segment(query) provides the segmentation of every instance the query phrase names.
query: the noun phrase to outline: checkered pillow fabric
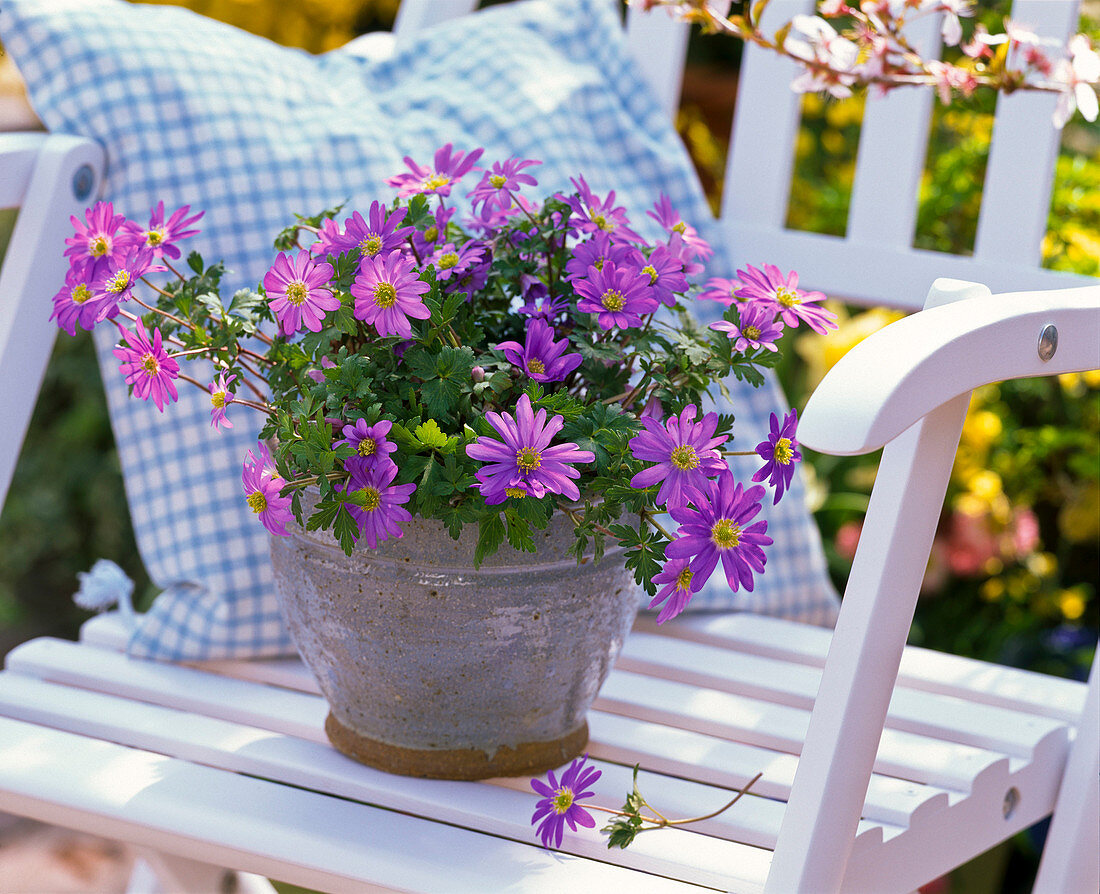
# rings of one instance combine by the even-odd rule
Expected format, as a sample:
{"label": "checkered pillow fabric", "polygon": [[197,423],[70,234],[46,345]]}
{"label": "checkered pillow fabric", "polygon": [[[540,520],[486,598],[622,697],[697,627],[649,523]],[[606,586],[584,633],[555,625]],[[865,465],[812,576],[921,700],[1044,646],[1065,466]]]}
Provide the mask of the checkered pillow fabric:
{"label": "checkered pillow fabric", "polygon": [[[393,194],[381,181],[403,169],[403,155],[426,161],[446,141],[463,150],[484,145],[486,160],[517,155],[539,158],[539,194],[569,187],[568,178],[582,172],[595,191],[614,189],[640,229],[652,222],[643,215],[663,190],[688,221],[710,221],[710,214],[682,145],[646,90],[626,51],[614,4],[603,0],[540,0],[491,10],[427,31],[382,60],[342,49],[320,56],[285,48],[178,8],[134,5],[116,0],[6,0],[0,8],[0,37],[26,79],[32,104],[50,130],[91,136],[106,146],[108,162],[104,193],[119,212],[140,221],[157,201],[207,211],[189,248],[227,263],[226,290],[257,284],[273,259],[272,238],[297,213],[309,214],[349,199],[353,208]],[[294,651],[281,624],[271,584],[267,536],[241,499],[240,466],[260,424],[238,408],[232,431],[211,431],[208,398],[193,388],[165,413],[130,397],[110,351],[113,331],[103,330],[97,342],[139,547],[151,576],[164,590],[132,635],[131,654],[173,660],[274,655]],[[788,498],[766,514],[776,541],[755,592],[730,594],[720,576],[692,602],[699,609],[736,608],[828,623],[836,610],[817,536],[797,479]],[[734,398],[739,444],[753,446],[768,432],[768,414],[783,405],[777,391],[736,389]],[[745,480],[757,467],[751,460],[735,470]]]}

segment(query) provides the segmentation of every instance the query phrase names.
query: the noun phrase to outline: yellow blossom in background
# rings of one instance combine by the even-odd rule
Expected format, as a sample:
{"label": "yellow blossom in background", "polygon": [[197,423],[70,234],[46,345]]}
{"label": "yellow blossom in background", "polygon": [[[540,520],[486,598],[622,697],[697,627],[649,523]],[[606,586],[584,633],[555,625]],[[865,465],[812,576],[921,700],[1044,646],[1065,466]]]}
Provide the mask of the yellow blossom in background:
{"label": "yellow blossom in background", "polygon": [[1028,571],[1039,578],[1046,578],[1051,577],[1057,572],[1058,566],[1056,557],[1050,553],[1043,552],[1033,554],[1027,558],[1026,565]]}
{"label": "yellow blossom in background", "polygon": [[1073,621],[1079,619],[1085,612],[1087,601],[1083,587],[1074,587],[1060,590],[1056,596],[1058,608],[1066,620]]}
{"label": "yellow blossom in background", "polygon": [[400,0],[302,0],[298,3],[290,4],[277,0],[156,0],[160,2],[188,8],[196,12],[288,46],[300,47],[314,53],[324,52],[343,45],[358,35],[370,24],[386,27],[392,25]]}
{"label": "yellow blossom in background", "polygon": [[837,315],[838,329],[824,337],[815,333],[802,335],[795,343],[795,349],[808,366],[807,375],[809,387],[815,387],[829,370],[854,346],[883,327],[904,317],[904,312],[882,308],[876,308],[851,316],[840,303],[827,301],[826,306]]}
{"label": "yellow blossom in background", "polygon": [[979,590],[980,595],[983,600],[990,602],[996,602],[1000,600],[1004,597],[1006,588],[1002,580],[998,577],[994,577],[984,581]]}
{"label": "yellow blossom in background", "polygon": [[1061,386],[1066,393],[1076,397],[1081,396],[1089,389],[1100,389],[1100,370],[1093,370],[1081,373],[1068,373],[1059,375],[1058,378]]}
{"label": "yellow blossom in background", "polygon": [[964,423],[962,439],[966,445],[976,450],[987,451],[1001,434],[1003,430],[1003,425],[999,416],[995,413],[989,410],[980,409],[969,412]]}
{"label": "yellow blossom in background", "polygon": [[1072,543],[1085,543],[1100,536],[1100,484],[1093,481],[1069,494],[1059,513],[1058,521],[1060,533]]}

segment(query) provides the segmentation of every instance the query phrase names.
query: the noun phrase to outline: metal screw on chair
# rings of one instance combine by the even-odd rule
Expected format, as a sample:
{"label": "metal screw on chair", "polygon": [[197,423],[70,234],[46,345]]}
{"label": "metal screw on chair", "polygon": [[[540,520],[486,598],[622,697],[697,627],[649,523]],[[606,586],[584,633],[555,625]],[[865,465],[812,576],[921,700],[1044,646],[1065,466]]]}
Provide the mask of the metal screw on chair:
{"label": "metal screw on chair", "polygon": [[1003,815],[1006,820],[1010,819],[1019,803],[1021,797],[1020,793],[1016,787],[1012,787],[1006,791],[1003,802]]}
{"label": "metal screw on chair", "polygon": [[1049,361],[1056,352],[1058,344],[1058,332],[1055,324],[1046,324],[1040,332],[1038,343],[1038,355],[1043,362]]}
{"label": "metal screw on chair", "polygon": [[82,165],[73,175],[72,187],[74,196],[78,201],[84,201],[89,197],[93,189],[95,181],[95,175],[91,165]]}

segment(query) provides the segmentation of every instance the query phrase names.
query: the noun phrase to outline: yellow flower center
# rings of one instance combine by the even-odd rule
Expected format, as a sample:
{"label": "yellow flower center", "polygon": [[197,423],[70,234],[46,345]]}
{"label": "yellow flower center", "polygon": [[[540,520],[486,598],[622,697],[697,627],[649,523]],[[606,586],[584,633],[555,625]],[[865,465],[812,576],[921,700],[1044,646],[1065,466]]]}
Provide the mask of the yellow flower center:
{"label": "yellow flower center", "polygon": [[494,188],[499,189],[505,185],[507,181],[505,176],[498,174],[489,176],[489,182]]}
{"label": "yellow flower center", "polygon": [[165,239],[165,232],[161,229],[153,229],[144,233],[148,245],[153,247],[161,245]]}
{"label": "yellow flower center", "polygon": [[677,589],[685,592],[689,591],[693,576],[693,572],[689,568],[685,567],[678,575],[675,583]]}
{"label": "yellow flower center", "polygon": [[565,787],[561,787],[553,794],[552,804],[554,811],[559,814],[565,814],[573,804],[574,799],[574,795],[573,791]]}
{"label": "yellow flower center", "polygon": [[671,463],[677,468],[681,470],[691,470],[696,469],[699,465],[699,460],[695,449],[690,445],[682,445],[675,448],[671,451],[670,458]]}
{"label": "yellow flower center", "polygon": [[89,244],[89,253],[94,257],[100,257],[108,253],[110,249],[110,240],[105,236],[101,235],[92,239]]}
{"label": "yellow flower center", "polygon": [[530,373],[541,374],[545,374],[545,365],[541,360],[533,358],[527,362],[527,368]]}
{"label": "yellow flower center", "polygon": [[539,452],[533,448],[525,447],[516,453],[516,460],[518,468],[525,472],[529,472],[533,470],[538,469],[541,465],[541,456]]}
{"label": "yellow flower center", "polygon": [[642,268],[641,272],[649,275],[650,279],[650,285],[653,285],[657,281],[658,277],[657,272],[653,266],[649,265]]}
{"label": "yellow flower center", "polygon": [[382,239],[377,235],[372,234],[362,240],[359,246],[362,254],[369,256],[374,256],[379,252],[382,246]]}
{"label": "yellow flower center", "polygon": [[445,186],[450,183],[450,178],[441,174],[433,174],[424,181],[425,189],[432,190]]}
{"label": "yellow flower center", "polygon": [[439,258],[438,265],[441,269],[450,269],[456,266],[459,260],[458,254],[454,252],[446,252]]}
{"label": "yellow flower center", "polygon": [[785,287],[781,287],[776,290],[776,301],[784,308],[790,308],[801,303],[801,300],[797,292]]}
{"label": "yellow flower center", "polygon": [[362,439],[357,446],[356,450],[359,456],[366,457],[374,455],[377,449],[377,445],[374,439],[368,437]]}
{"label": "yellow flower center", "polygon": [[738,547],[740,540],[741,530],[732,520],[723,518],[716,522],[712,528],[711,540],[719,550],[726,550]]}
{"label": "yellow flower center", "polygon": [[375,488],[371,487],[367,487],[362,489],[364,496],[361,506],[365,511],[372,512],[378,509],[381,504],[381,493]]}
{"label": "yellow flower center", "polygon": [[394,286],[387,282],[381,282],[376,285],[374,295],[376,305],[382,309],[387,309],[393,306],[396,302],[396,290]]}
{"label": "yellow flower center", "polygon": [[508,497],[520,499],[526,497],[527,494],[525,490],[521,488],[511,487],[505,487],[505,493]]}
{"label": "yellow flower center", "polygon": [[615,289],[608,289],[601,297],[602,306],[606,309],[615,312],[622,310],[625,304],[625,299],[621,292]]}
{"label": "yellow flower center", "polygon": [[260,491],[256,491],[248,496],[246,501],[248,506],[254,513],[258,514],[264,511],[267,507],[267,503],[265,495]]}
{"label": "yellow flower center", "polygon": [[783,437],[776,441],[773,455],[776,463],[782,465],[788,465],[792,463],[793,459],[793,451],[790,439]]}
{"label": "yellow flower center", "polygon": [[158,376],[160,370],[160,364],[157,358],[151,353],[146,353],[141,360],[141,366],[150,377]]}
{"label": "yellow flower center", "polygon": [[424,232],[424,237],[426,241],[433,242],[437,240],[439,236],[439,229],[435,226],[429,226]]}
{"label": "yellow flower center", "polygon": [[295,306],[299,306],[303,304],[307,297],[308,291],[304,283],[300,281],[295,281],[288,284],[286,288],[285,294],[288,301]]}
{"label": "yellow flower center", "polygon": [[613,231],[615,225],[607,220],[605,216],[597,214],[592,217],[592,221],[601,230],[609,232]]}
{"label": "yellow flower center", "polygon": [[216,408],[224,408],[226,405],[226,393],[223,391],[216,391],[211,394],[211,403]]}
{"label": "yellow flower center", "polygon": [[71,298],[74,304],[83,304],[93,296],[86,284],[79,284],[72,289]]}
{"label": "yellow flower center", "polygon": [[131,280],[129,272],[125,270],[119,270],[106,284],[107,291],[115,293],[122,293],[129,285]]}
{"label": "yellow flower center", "polygon": [[672,231],[682,234],[686,231],[687,226],[685,222],[681,221],[672,226]]}
{"label": "yellow flower center", "polygon": [[756,326],[751,325],[743,328],[742,331],[743,336],[751,340],[756,340],[760,338],[761,330]]}

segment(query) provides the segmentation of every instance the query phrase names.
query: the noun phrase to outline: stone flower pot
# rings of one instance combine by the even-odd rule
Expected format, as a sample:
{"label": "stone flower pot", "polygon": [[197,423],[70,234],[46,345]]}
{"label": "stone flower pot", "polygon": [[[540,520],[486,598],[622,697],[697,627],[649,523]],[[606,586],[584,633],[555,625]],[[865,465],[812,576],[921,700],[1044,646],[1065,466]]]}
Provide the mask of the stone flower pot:
{"label": "stone flower pot", "polygon": [[586,712],[617,657],[638,609],[637,589],[618,552],[610,549],[602,561],[578,563],[565,552],[572,541],[572,523],[559,512],[545,531],[535,531],[537,552],[516,552],[506,543],[477,570],[472,567],[477,531],[469,525],[458,542],[451,539],[439,521],[416,518],[404,525],[404,536],[371,550],[364,545],[347,558],[328,532],[305,532],[291,525],[292,536],[271,538],[276,590],[289,631],[330,705],[325,731],[337,749],[370,766],[405,775],[458,779],[541,773],[582,753],[587,742]]}

